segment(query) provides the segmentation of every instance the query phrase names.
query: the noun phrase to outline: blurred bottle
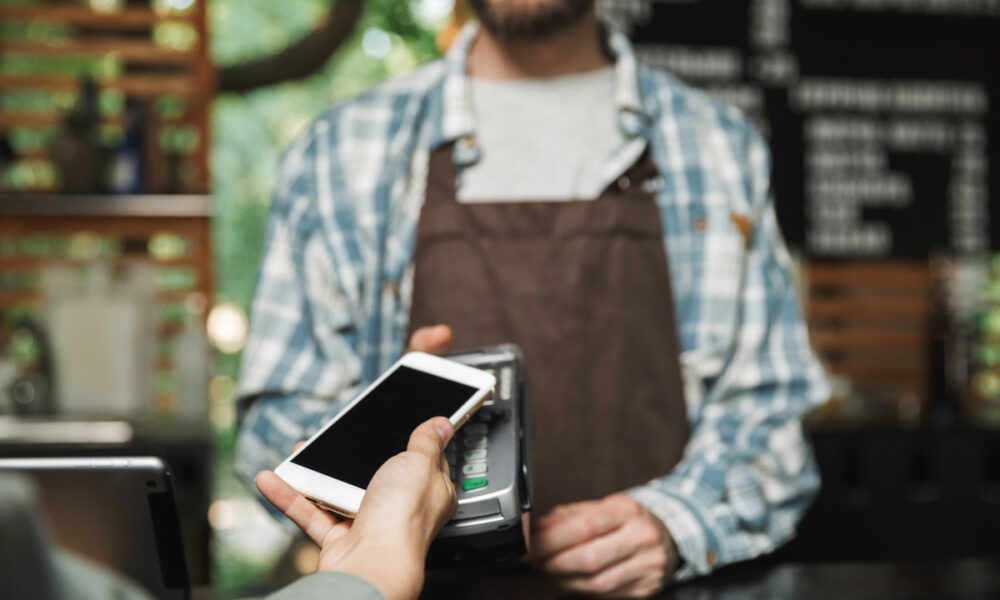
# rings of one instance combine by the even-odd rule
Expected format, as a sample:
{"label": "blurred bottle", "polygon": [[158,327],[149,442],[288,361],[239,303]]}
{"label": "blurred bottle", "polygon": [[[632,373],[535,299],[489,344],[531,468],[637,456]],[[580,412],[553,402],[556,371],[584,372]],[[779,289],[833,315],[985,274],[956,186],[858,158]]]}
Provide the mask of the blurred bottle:
{"label": "blurred bottle", "polygon": [[99,90],[93,79],[86,77],[81,80],[78,98],[73,108],[67,116],[51,148],[53,160],[58,165],[62,180],[61,191],[69,193],[93,194],[104,192],[106,188],[105,176],[108,156],[107,150],[99,141],[100,112],[98,101]]}
{"label": "blurred bottle", "polygon": [[143,137],[143,126],[145,119],[145,108],[142,104],[130,99],[126,104],[125,119],[125,133],[122,142],[112,153],[108,167],[108,186],[111,192],[121,194],[137,194],[143,191],[144,177],[142,159]]}

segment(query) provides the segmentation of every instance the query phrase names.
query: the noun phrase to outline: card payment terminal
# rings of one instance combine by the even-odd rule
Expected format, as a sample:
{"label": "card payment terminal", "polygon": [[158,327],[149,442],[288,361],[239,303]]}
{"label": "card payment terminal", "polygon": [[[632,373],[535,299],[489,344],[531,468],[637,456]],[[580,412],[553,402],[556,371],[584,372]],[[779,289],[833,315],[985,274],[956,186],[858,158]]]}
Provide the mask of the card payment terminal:
{"label": "card payment terminal", "polygon": [[531,418],[521,352],[516,346],[507,344],[466,351],[446,356],[450,359],[491,372],[497,377],[497,388],[493,396],[457,433],[445,451],[458,498],[458,510],[431,545],[427,561],[429,567],[442,567],[520,558],[527,548],[522,525],[522,514],[531,509]]}

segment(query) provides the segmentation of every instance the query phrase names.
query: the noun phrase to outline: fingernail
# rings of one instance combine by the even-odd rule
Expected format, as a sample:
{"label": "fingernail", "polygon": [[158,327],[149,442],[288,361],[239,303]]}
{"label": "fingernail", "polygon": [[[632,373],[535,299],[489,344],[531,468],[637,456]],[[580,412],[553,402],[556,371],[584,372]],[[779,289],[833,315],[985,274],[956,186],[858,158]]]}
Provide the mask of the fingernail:
{"label": "fingernail", "polygon": [[433,426],[439,435],[443,443],[447,443],[452,433],[452,428],[449,421],[442,419],[438,419],[434,421]]}

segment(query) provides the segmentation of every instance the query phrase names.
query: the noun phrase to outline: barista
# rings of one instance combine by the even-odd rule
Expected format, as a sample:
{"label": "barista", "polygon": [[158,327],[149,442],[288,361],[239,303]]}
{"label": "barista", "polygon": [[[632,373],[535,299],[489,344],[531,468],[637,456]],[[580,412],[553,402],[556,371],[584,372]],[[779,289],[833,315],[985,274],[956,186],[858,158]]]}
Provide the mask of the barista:
{"label": "barista", "polygon": [[406,346],[427,350],[515,343],[523,349],[535,414],[535,505],[531,552],[537,566],[571,591],[622,596],[648,596],[663,585],[772,550],[789,538],[819,484],[799,417],[827,396],[823,373],[811,352],[769,193],[768,151],[748,120],[733,109],[661,73],[638,65],[627,39],[601,28],[592,2],[576,0],[475,0],[480,23],[465,28],[446,57],[327,112],[289,152],[283,163],[272,213],[241,382],[241,427],[238,466],[247,476],[273,466],[395,360]]}

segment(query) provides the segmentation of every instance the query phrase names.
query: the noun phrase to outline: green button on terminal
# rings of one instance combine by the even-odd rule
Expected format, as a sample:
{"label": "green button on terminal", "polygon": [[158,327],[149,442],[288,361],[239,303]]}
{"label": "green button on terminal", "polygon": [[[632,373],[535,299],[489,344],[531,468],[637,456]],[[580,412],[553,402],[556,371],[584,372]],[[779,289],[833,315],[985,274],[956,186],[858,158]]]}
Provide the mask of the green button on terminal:
{"label": "green button on terminal", "polygon": [[479,489],[487,486],[488,482],[485,477],[478,477],[476,478],[471,478],[465,479],[462,483],[462,487],[464,491],[469,491]]}

